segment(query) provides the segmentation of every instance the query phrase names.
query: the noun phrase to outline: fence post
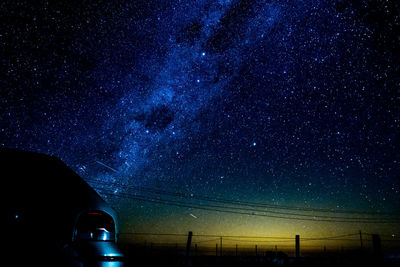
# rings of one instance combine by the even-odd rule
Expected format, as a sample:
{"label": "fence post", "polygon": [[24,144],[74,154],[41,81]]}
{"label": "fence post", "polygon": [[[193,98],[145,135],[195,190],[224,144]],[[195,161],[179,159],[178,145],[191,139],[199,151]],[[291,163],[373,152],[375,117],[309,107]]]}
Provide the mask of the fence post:
{"label": "fence post", "polygon": [[360,241],[360,249],[363,250],[363,244],[362,237],[362,233],[360,229],[359,233]]}
{"label": "fence post", "polygon": [[197,244],[195,244],[195,256],[197,256]]}
{"label": "fence post", "polygon": [[300,256],[300,236],[298,235],[296,235],[295,240],[296,257],[297,258],[301,257]]}
{"label": "fence post", "polygon": [[216,242],[216,256],[218,256],[218,244]]}
{"label": "fence post", "polygon": [[256,258],[258,256],[257,245],[255,245],[255,252]]}
{"label": "fence post", "polygon": [[186,248],[186,256],[187,258],[190,254],[190,252],[192,237],[192,233],[193,235],[192,231],[189,231],[188,236]]}
{"label": "fence post", "polygon": [[238,254],[238,244],[236,244],[236,254],[235,254],[237,258]]}

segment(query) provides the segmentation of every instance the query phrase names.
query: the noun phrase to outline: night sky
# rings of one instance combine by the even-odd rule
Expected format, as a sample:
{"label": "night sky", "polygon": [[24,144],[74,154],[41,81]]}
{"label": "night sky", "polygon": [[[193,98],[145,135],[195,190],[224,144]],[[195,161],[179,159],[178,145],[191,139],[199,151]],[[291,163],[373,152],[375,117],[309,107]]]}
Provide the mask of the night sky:
{"label": "night sky", "polygon": [[[128,3],[89,1],[65,1],[61,3],[18,1],[1,2],[1,63],[0,136],[1,146],[45,153],[59,157],[93,186],[119,213],[123,232],[153,232],[231,234],[291,236],[297,233],[310,236],[350,233],[361,230],[399,236],[400,223],[353,223],[308,221],[220,212],[139,200],[128,197],[140,195],[148,200],[159,198],[206,204],[196,196],[288,206],[289,210],[269,209],[284,213],[300,209],[316,209],[306,214],[330,216],[358,216],[353,213],[338,214],[337,211],[363,211],[373,213],[390,213],[396,218],[400,217],[399,95],[400,91],[400,5],[396,0],[343,1],[301,0],[295,1],[201,1],[135,1]],[[143,188],[186,194],[182,198],[157,194]],[[320,209],[331,209],[335,213],[322,213]],[[366,214],[381,220],[384,215]]]}

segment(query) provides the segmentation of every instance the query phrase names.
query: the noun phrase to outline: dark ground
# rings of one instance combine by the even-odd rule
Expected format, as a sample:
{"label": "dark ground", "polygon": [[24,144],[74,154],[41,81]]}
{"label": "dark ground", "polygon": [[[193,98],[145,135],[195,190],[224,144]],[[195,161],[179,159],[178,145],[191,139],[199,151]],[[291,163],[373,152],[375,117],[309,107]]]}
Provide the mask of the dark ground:
{"label": "dark ground", "polygon": [[235,267],[244,266],[254,266],[258,267],[265,266],[294,266],[298,267],[313,266],[325,266],[330,267],[339,266],[343,267],[352,266],[380,266],[391,267],[400,266],[400,258],[378,258],[370,252],[350,251],[343,253],[336,253],[316,254],[313,256],[305,256],[298,259],[294,257],[274,257],[273,255],[267,256],[260,255],[258,256],[227,256],[201,255],[185,257],[185,251],[163,250],[157,250],[125,244],[119,246],[125,255],[125,267],[136,266],[144,266],[148,267],[159,266],[177,266],[220,267],[231,266]]}

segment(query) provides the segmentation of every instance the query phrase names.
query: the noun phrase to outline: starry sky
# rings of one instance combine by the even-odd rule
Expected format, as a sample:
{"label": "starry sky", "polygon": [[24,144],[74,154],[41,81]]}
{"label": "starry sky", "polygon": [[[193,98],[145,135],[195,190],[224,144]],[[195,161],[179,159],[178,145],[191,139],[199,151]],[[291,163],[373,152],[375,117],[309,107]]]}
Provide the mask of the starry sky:
{"label": "starry sky", "polygon": [[[118,194],[140,195],[150,200],[160,196],[142,188],[160,189],[193,197],[200,196],[272,205],[316,209],[313,215],[321,215],[320,209],[390,213],[399,219],[400,188],[399,173],[400,7],[398,1],[325,1],[321,0],[271,1],[221,0],[175,1],[133,1],[129,3],[101,1],[41,1],[36,4],[19,0],[1,2],[1,61],[0,138],[1,146],[45,153],[59,157],[80,175],[94,186],[120,212],[121,230],[127,232],[181,232],[291,236],[297,233],[322,236],[363,230],[400,236],[399,223],[341,223],[294,220],[210,211],[125,198]],[[177,198],[188,203],[197,199]]]}

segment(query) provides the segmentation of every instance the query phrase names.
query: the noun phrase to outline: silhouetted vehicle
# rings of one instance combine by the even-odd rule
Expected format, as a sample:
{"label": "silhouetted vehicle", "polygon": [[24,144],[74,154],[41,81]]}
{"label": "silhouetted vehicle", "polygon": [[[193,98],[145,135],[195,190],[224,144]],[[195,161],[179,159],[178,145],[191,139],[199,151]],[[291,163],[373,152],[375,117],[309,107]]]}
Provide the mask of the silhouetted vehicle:
{"label": "silhouetted vehicle", "polygon": [[79,176],[60,160],[54,157],[36,153],[1,148],[0,152],[2,200],[2,244],[6,246],[2,251],[2,257],[13,266],[123,266],[123,255],[116,245],[118,229],[116,212]]}

